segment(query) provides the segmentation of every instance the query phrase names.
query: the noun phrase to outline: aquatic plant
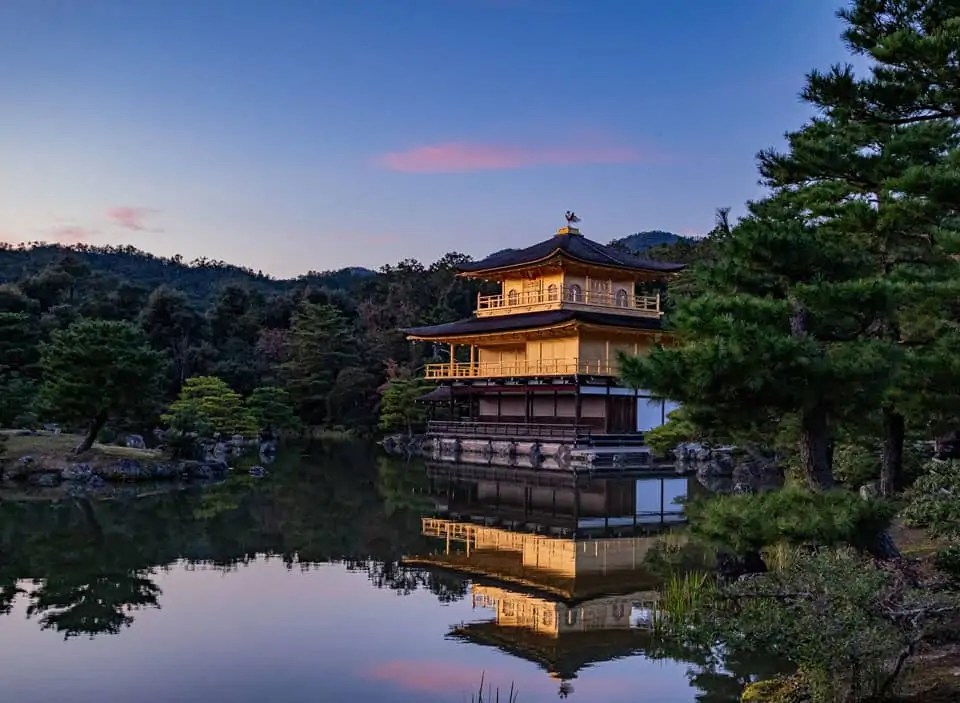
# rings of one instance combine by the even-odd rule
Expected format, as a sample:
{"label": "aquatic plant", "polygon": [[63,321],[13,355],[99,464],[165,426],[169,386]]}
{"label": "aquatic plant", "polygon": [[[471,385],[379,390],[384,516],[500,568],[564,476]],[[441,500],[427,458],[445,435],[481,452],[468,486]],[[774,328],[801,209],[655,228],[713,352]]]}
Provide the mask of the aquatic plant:
{"label": "aquatic plant", "polygon": [[[484,673],[482,673],[479,689],[477,694],[471,696],[471,703],[500,703],[500,691],[499,687],[492,690],[488,685],[485,695],[484,690]],[[513,683],[511,682],[510,688],[503,703],[516,703],[518,699],[518,694]]]}

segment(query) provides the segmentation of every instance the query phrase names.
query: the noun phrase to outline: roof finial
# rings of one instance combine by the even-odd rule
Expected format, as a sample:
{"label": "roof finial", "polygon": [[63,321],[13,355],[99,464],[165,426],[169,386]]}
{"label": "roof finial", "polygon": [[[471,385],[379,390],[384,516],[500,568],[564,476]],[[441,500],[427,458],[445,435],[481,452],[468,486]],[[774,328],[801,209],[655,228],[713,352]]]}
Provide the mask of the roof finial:
{"label": "roof finial", "polygon": [[576,234],[580,234],[579,229],[572,226],[573,224],[581,221],[581,218],[576,215],[572,210],[566,210],[565,217],[567,222],[567,226],[558,230],[557,235]]}

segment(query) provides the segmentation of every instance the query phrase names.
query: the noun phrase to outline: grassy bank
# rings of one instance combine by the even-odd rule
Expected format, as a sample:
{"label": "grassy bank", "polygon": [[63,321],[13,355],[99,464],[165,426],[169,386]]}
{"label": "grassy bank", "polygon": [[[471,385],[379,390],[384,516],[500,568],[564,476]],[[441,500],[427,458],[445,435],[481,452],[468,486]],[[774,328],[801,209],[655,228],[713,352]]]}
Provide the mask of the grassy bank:
{"label": "grassy bank", "polygon": [[110,445],[94,444],[92,448],[80,455],[74,454],[74,450],[81,443],[83,436],[65,433],[39,432],[28,435],[22,435],[16,430],[0,430],[0,437],[3,441],[4,451],[0,459],[6,463],[13,463],[25,457],[31,457],[34,461],[30,464],[40,470],[61,470],[69,464],[79,462],[91,464],[114,462],[120,459],[133,459],[141,461],[159,460],[162,455],[155,450],[139,449]]}

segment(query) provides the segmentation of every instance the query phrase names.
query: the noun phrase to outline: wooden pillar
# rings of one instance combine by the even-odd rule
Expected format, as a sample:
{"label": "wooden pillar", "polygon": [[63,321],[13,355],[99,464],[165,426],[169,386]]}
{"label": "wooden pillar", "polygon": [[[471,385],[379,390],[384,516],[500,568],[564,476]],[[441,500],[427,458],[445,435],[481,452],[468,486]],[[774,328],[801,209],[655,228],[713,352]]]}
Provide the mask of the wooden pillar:
{"label": "wooden pillar", "polygon": [[455,363],[455,344],[450,342],[449,347],[449,360],[450,374],[452,377],[454,373]]}
{"label": "wooden pillar", "polygon": [[473,376],[479,375],[479,370],[476,366],[477,362],[477,349],[476,345],[470,345],[470,375]]}
{"label": "wooden pillar", "polygon": [[525,405],[524,410],[524,419],[526,423],[529,423],[531,419],[531,394],[529,390],[525,388],[524,393],[524,401]]}
{"label": "wooden pillar", "polygon": [[502,392],[499,389],[497,392],[497,414],[496,418],[498,422],[500,421],[502,416],[501,403]]}
{"label": "wooden pillar", "polygon": [[558,422],[558,401],[559,391],[555,387],[554,391],[553,416],[554,422]]}

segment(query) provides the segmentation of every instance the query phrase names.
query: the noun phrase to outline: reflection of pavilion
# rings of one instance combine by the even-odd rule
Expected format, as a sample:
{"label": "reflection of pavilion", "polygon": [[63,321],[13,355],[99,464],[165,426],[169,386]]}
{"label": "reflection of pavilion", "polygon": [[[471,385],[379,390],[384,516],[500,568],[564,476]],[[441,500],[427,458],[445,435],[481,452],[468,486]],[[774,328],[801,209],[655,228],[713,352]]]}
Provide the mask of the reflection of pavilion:
{"label": "reflection of pavilion", "polygon": [[576,538],[553,536],[437,518],[423,518],[422,534],[440,540],[437,553],[407,558],[406,563],[455,571],[471,575],[473,607],[492,608],[494,620],[460,624],[450,631],[449,638],[498,649],[533,662],[561,681],[561,691],[565,696],[579,670],[590,665],[643,652],[650,648],[651,640],[646,625],[658,599],[656,577],[643,568],[646,556],[660,540],[678,546],[685,539],[679,534],[649,534],[645,536]]}
{"label": "reflection of pavilion", "polygon": [[448,635],[451,639],[494,648],[539,665],[553,678],[561,681],[561,692],[572,690],[568,682],[576,678],[579,671],[593,664],[642,653],[649,649],[651,637],[645,616],[655,608],[658,595],[656,591],[640,591],[624,595],[600,597],[575,604],[568,604],[551,599],[518,593],[498,587],[475,585],[473,589],[473,606],[493,609],[496,615],[493,621],[467,623],[454,627]]}
{"label": "reflection of pavilion", "polygon": [[438,514],[465,521],[574,537],[599,534],[614,535],[633,534],[683,522],[682,507],[674,499],[686,497],[695,481],[671,473],[609,478],[574,476],[568,473],[483,467],[452,467],[442,464],[428,464],[429,489],[437,499]]}
{"label": "reflection of pavilion", "polygon": [[537,664],[561,682],[561,695],[569,694],[571,681],[584,666],[648,651],[653,643],[647,625],[658,598],[658,579],[644,566],[649,553],[660,542],[678,548],[685,540],[683,534],[669,529],[683,521],[682,507],[673,500],[687,495],[688,480],[673,474],[604,478],[490,467],[454,467],[436,463],[428,467],[429,490],[437,500],[436,516],[422,519],[422,534],[436,541],[433,552],[407,557],[405,563],[461,573],[471,578],[473,607],[493,610],[492,620],[460,624],[450,631],[449,638],[498,649]]}
{"label": "reflection of pavilion", "polygon": [[513,585],[573,602],[605,595],[653,589],[657,580],[642,566],[650,549],[662,539],[675,546],[684,540],[682,534],[649,536],[576,539],[543,535],[435,518],[423,518],[422,534],[444,541],[440,553],[405,557],[404,562],[456,571],[484,580]]}

